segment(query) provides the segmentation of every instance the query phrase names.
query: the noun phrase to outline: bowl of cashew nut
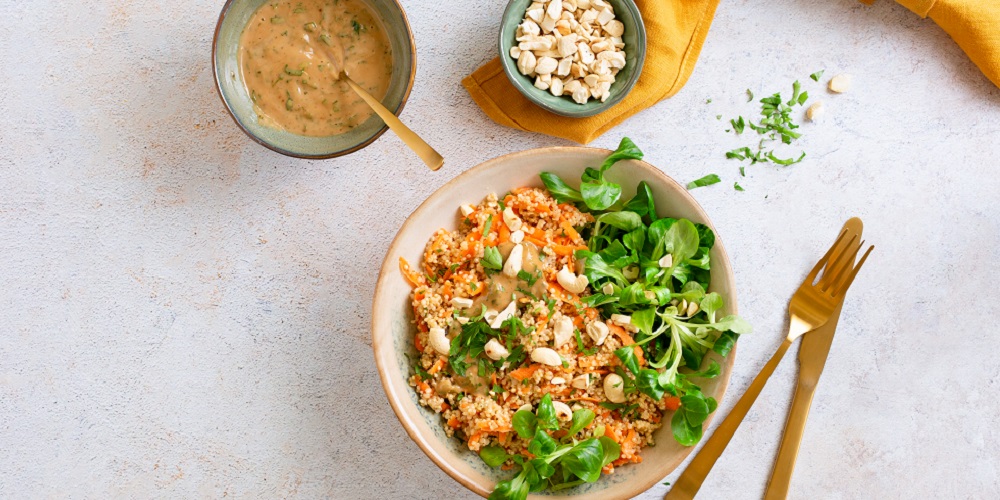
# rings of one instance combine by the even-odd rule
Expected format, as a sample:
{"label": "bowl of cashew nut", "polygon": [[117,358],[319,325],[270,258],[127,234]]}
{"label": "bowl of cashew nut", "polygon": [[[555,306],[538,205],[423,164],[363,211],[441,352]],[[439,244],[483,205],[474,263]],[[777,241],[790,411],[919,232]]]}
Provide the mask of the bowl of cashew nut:
{"label": "bowl of cashew nut", "polygon": [[511,0],[504,13],[499,36],[499,50],[503,68],[509,80],[526,98],[547,111],[568,117],[583,117],[592,116],[611,108],[625,97],[634,86],[640,76],[645,57],[646,43],[645,27],[638,9],[632,0]]}

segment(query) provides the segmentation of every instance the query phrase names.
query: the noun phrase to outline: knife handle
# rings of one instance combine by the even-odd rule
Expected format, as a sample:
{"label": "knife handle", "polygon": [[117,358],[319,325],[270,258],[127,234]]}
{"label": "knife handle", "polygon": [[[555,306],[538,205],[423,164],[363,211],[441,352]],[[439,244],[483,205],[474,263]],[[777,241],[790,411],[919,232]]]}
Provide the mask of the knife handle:
{"label": "knife handle", "polygon": [[785,500],[788,495],[790,480],[792,475],[806,422],[815,390],[815,384],[807,384],[800,380],[796,387],[790,411],[786,423],[785,428],[776,459],[764,498],[766,500]]}

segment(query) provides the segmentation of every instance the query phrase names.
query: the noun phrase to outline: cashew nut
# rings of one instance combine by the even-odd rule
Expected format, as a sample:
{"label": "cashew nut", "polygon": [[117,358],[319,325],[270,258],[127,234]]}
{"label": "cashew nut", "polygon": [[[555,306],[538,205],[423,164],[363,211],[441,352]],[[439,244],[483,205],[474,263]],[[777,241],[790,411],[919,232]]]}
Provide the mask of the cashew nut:
{"label": "cashew nut", "polygon": [[535,69],[536,73],[540,75],[544,75],[553,73],[557,68],[559,63],[555,58],[549,57],[542,57],[537,60]]}
{"label": "cashew nut", "polygon": [[474,304],[472,299],[457,297],[453,297],[451,301],[453,308],[461,308],[463,309],[471,307]]}
{"label": "cashew nut", "polygon": [[557,400],[552,402],[555,412],[556,417],[561,420],[572,420],[572,411],[570,407],[566,404]]}
{"label": "cashew nut", "polygon": [[535,55],[529,50],[522,48],[522,51],[518,58],[517,65],[519,72],[525,75],[527,75],[533,72],[537,61]]}
{"label": "cashew nut", "polygon": [[509,356],[509,351],[499,342],[495,339],[490,339],[484,347],[484,351],[490,359],[497,360],[503,359]]}
{"label": "cashew nut", "polygon": [[510,277],[516,277],[518,273],[522,270],[523,252],[523,245],[518,244],[513,247],[503,267],[503,274]]}
{"label": "cashew nut", "polygon": [[699,307],[698,303],[694,302],[690,302],[687,309],[687,316],[690,317],[694,316],[698,311]]}
{"label": "cashew nut", "polygon": [[833,77],[828,84],[828,88],[832,91],[838,93],[844,93],[850,90],[852,82],[852,76],[848,74],[841,74]]}
{"label": "cashew nut", "polygon": [[562,366],[562,358],[557,352],[549,348],[541,347],[533,350],[530,356],[531,360],[535,362],[550,366]]}
{"label": "cashew nut", "polygon": [[814,103],[807,109],[806,114],[807,118],[811,121],[818,121],[822,116],[825,112],[825,106],[822,101],[818,101]]}
{"label": "cashew nut", "polygon": [[673,266],[673,259],[671,254],[667,254],[659,259],[658,262],[659,267],[664,268],[669,268]]}
{"label": "cashew nut", "polygon": [[474,207],[470,204],[464,204],[460,206],[460,210],[461,214],[465,217],[467,217],[475,211]]}
{"label": "cashew nut", "polygon": [[620,21],[614,19],[604,24],[604,29],[609,35],[614,36],[622,36],[624,32],[624,24]]}
{"label": "cashew nut", "polygon": [[546,10],[546,14],[548,18],[555,19],[560,19],[562,12],[562,0],[552,0],[548,5]]}
{"label": "cashew nut", "polygon": [[508,228],[511,232],[521,230],[523,223],[521,219],[513,212],[512,208],[508,206],[504,209],[502,214],[504,223]]}
{"label": "cashew nut", "polygon": [[516,301],[511,301],[505,309],[496,315],[489,324],[491,328],[497,329],[501,327],[504,322],[514,316],[516,312]]}
{"label": "cashew nut", "polygon": [[[512,232],[510,236],[509,241],[515,244],[519,244],[523,241],[524,237],[524,232],[520,230]],[[561,86],[561,81],[557,80],[553,80],[553,84],[558,81]]]}
{"label": "cashew nut", "polygon": [[554,333],[554,345],[557,349],[572,338],[574,328],[572,320],[568,317],[564,316],[560,316],[556,321],[553,329]]}
{"label": "cashew nut", "polygon": [[592,375],[589,373],[585,373],[574,378],[571,384],[573,388],[583,389],[587,389],[590,385],[592,381]]}
{"label": "cashew nut", "polygon": [[624,393],[624,382],[621,376],[614,373],[610,373],[605,377],[603,387],[605,395],[610,402],[615,403],[624,403],[626,400]]}
{"label": "cashew nut", "polygon": [[577,275],[571,271],[567,266],[564,266],[557,274],[557,281],[564,289],[573,294],[577,295],[583,292],[589,283],[588,278],[584,275]]}
{"label": "cashew nut", "polygon": [[630,332],[634,332],[639,330],[631,322],[631,317],[628,315],[612,314],[611,321],[621,326]]}
{"label": "cashew nut", "polygon": [[586,327],[588,335],[591,337],[597,346],[603,345],[610,331],[609,327],[603,322],[598,320],[590,323]]}
{"label": "cashew nut", "polygon": [[431,347],[440,354],[445,355],[449,354],[450,348],[450,341],[446,335],[445,330],[439,327],[432,327],[429,331],[429,342]]}

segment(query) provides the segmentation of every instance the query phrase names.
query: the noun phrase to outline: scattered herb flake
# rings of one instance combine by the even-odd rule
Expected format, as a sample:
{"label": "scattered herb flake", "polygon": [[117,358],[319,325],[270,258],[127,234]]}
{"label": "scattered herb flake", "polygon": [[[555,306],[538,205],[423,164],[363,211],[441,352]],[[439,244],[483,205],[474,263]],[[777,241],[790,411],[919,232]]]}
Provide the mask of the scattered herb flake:
{"label": "scattered herb flake", "polygon": [[714,184],[718,183],[722,180],[715,174],[709,174],[701,178],[693,181],[687,184],[687,189],[689,190]]}
{"label": "scattered herb flake", "polygon": [[819,71],[814,73],[810,75],[810,78],[814,81],[818,82],[822,76],[825,70],[821,70]]}

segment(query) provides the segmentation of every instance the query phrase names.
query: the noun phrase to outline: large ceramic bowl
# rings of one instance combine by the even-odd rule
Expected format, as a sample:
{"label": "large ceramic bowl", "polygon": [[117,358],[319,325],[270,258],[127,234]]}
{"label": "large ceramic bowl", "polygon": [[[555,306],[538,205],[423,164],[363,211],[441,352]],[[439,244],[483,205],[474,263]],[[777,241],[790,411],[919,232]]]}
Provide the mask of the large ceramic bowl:
{"label": "large ceramic bowl", "polygon": [[[324,137],[304,136],[265,126],[259,123],[239,68],[238,48],[240,36],[253,14],[267,0],[228,0],[221,11],[213,40],[213,57],[214,75],[220,97],[235,122],[251,139],[268,148],[285,155],[309,159],[320,159],[341,156],[360,150],[373,142],[387,130],[385,123],[374,114],[362,124],[343,134]],[[405,14],[397,0],[364,0],[384,27],[391,47],[393,64],[391,80],[382,103],[398,116],[402,111],[413,85],[416,67],[416,53],[411,31]]]}
{"label": "large ceramic bowl", "polygon": [[505,73],[509,80],[524,96],[535,104],[555,114],[572,117],[586,117],[595,115],[609,109],[622,100],[632,89],[640,77],[645,58],[646,48],[646,30],[640,13],[633,0],[607,0],[614,10],[617,19],[625,25],[625,31],[621,40],[625,43],[626,66],[620,71],[610,89],[610,95],[606,101],[591,99],[585,104],[578,104],[566,95],[558,97],[546,90],[540,90],[534,86],[534,80],[520,73],[517,68],[517,61],[510,57],[510,50],[516,43],[516,31],[518,26],[524,19],[526,10],[535,0],[511,0],[502,17],[498,44],[500,60]]}
{"label": "large ceramic bowl", "polygon": [[[382,266],[373,302],[373,346],[380,377],[391,406],[408,434],[430,458],[448,474],[477,494],[488,496],[497,482],[511,477],[513,472],[490,468],[459,439],[446,437],[440,416],[419,405],[417,394],[407,383],[412,368],[407,356],[415,357],[413,316],[410,304],[410,287],[399,272],[398,263],[400,256],[415,264],[420,262],[426,243],[438,228],[457,229],[459,204],[480,202],[489,193],[502,194],[518,186],[542,186],[538,174],[543,171],[553,172],[575,185],[585,167],[598,167],[610,150],[574,147],[554,147],[510,154],[486,162],[463,173],[436,191],[408,218],[390,246]],[[674,440],[668,423],[655,434],[657,446],[644,449],[642,463],[617,467],[614,474],[603,477],[594,483],[549,494],[555,496],[606,500],[633,497],[660,481],[682,462],[692,449],[681,446]],[[623,199],[631,198],[639,181],[646,180],[652,188],[659,215],[685,218],[711,226],[708,216],[682,186],[649,163],[631,160],[618,163],[607,172],[606,178],[623,186]],[[737,314],[734,276],[720,237],[712,250],[711,289],[725,298],[726,314]],[[703,389],[706,394],[721,400],[730,377],[735,351],[724,359],[715,358],[722,366],[722,376],[704,382]],[[669,423],[669,415],[662,420]]]}

